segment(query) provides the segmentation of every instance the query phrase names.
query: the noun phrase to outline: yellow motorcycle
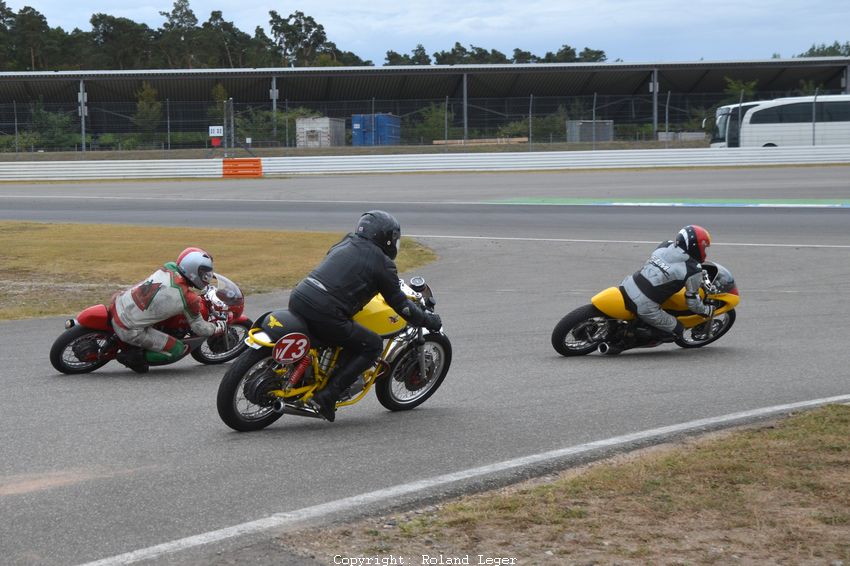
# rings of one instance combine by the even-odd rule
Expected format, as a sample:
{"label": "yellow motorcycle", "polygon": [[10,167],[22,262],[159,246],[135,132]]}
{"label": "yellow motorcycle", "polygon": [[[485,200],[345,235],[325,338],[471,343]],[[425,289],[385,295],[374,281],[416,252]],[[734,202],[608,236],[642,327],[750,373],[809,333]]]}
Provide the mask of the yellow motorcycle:
{"label": "yellow motorcycle", "polygon": [[[598,350],[601,354],[613,355],[635,347],[655,347],[662,343],[654,330],[641,320],[627,307],[627,301],[621,287],[610,287],[591,298],[591,304],[577,308],[562,318],[554,328],[551,339],[554,349],[563,356],[585,355]],[[674,343],[683,348],[698,348],[715,341],[729,331],[736,318],[735,308],[741,299],[731,271],[714,262],[703,262],[704,279],[700,294],[704,302],[715,307],[713,316],[708,318],[690,311],[687,305],[683,289],[660,305],[665,311],[677,317],[686,330]]]}
{"label": "yellow motorcycle", "polygon": [[[249,331],[245,342],[249,347],[231,366],[220,383],[217,398],[218,413],[225,424],[238,431],[253,431],[267,427],[284,415],[322,418],[311,400],[314,394],[325,386],[336,368],[342,365],[345,355],[341,347],[322,344],[311,335],[304,320],[286,308],[262,314]],[[373,387],[380,404],[392,411],[410,410],[420,405],[433,395],[446,377],[452,358],[452,345],[444,332],[433,332],[409,326],[384,300],[380,293],[353,317],[354,321],[375,332],[385,339],[384,349],[376,364],[362,374],[341,396],[336,408],[357,404]],[[433,311],[436,301],[429,286],[422,277],[412,277],[409,285],[400,279],[401,290],[412,300],[427,310]]]}

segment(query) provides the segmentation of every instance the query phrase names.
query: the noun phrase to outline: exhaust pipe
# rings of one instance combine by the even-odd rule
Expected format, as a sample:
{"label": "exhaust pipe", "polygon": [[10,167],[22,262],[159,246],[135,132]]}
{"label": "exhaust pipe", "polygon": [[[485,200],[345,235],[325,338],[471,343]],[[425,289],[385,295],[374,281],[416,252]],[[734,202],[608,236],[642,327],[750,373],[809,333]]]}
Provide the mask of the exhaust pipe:
{"label": "exhaust pipe", "polygon": [[605,355],[615,355],[620,354],[623,350],[623,348],[618,346],[613,346],[606,342],[599,343],[598,349],[599,353]]}
{"label": "exhaust pipe", "polygon": [[284,415],[291,415],[309,417],[323,419],[324,417],[314,410],[306,407],[296,407],[286,404],[284,401],[278,400],[273,403],[273,410],[278,413]]}

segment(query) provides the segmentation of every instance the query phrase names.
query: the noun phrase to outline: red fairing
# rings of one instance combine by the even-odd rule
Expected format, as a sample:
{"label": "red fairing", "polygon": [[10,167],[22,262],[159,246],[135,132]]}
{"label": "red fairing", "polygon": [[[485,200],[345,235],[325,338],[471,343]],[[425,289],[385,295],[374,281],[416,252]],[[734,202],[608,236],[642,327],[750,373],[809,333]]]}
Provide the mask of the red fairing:
{"label": "red fairing", "polygon": [[237,316],[236,316],[231,320],[229,317],[228,322],[229,324],[234,323],[250,324],[253,322],[248,317],[241,313]]}
{"label": "red fairing", "polygon": [[241,302],[237,304],[230,307],[229,310],[236,319],[241,319],[245,318],[243,314],[244,308],[244,304],[245,303]]}
{"label": "red fairing", "polygon": [[110,331],[112,330],[109,320],[109,311],[105,305],[99,304],[87,308],[78,314],[77,319],[79,324],[87,328]]}

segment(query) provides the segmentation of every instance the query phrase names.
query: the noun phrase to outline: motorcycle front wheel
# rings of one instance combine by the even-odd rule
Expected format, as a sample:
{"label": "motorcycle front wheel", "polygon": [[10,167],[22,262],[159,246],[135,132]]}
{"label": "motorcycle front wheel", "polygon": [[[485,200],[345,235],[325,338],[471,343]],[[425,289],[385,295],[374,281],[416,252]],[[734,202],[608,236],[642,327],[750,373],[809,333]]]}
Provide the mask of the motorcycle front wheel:
{"label": "motorcycle front wheel", "polygon": [[209,365],[221,364],[235,359],[248,348],[244,341],[247,336],[251,326],[250,324],[231,324],[228,328],[226,333],[220,336],[212,336],[202,343],[200,347],[192,351],[190,355],[198,362]]}
{"label": "motorcycle front wheel", "polygon": [[[730,310],[713,318],[710,322],[706,322],[692,328],[685,329],[681,338],[677,338],[675,343],[682,348],[696,348],[704,346],[717,340],[730,330],[735,321],[736,315],[735,310]],[[711,330],[710,337],[708,331]]]}
{"label": "motorcycle front wheel", "polygon": [[100,353],[109,340],[114,336],[112,332],[92,329],[81,326],[73,326],[62,333],[54,342],[51,348],[49,356],[50,362],[57,371],[66,374],[80,374],[92,372],[106,364],[110,360],[100,358]]}
{"label": "motorcycle front wheel", "polygon": [[253,431],[263,429],[278,420],[283,415],[273,410],[274,398],[264,398],[262,394],[263,389],[269,390],[280,388],[280,379],[274,371],[278,366],[272,357],[270,348],[263,348],[259,350],[249,349],[239,356],[223,377],[217,393],[217,407],[219,415],[223,422],[233,429],[242,432]]}
{"label": "motorcycle front wheel", "polygon": [[435,393],[445,378],[451,364],[452,352],[451,343],[445,335],[434,333],[423,336],[426,361],[425,377],[421,376],[419,346],[413,342],[396,357],[387,370],[379,379],[375,386],[376,395],[380,403],[386,408],[392,411],[410,410],[422,404]]}
{"label": "motorcycle front wheel", "polygon": [[608,318],[591,303],[578,308],[567,314],[556,324],[551,336],[551,343],[555,350],[564,357],[585,355],[597,350],[600,343],[606,340],[608,335]]}

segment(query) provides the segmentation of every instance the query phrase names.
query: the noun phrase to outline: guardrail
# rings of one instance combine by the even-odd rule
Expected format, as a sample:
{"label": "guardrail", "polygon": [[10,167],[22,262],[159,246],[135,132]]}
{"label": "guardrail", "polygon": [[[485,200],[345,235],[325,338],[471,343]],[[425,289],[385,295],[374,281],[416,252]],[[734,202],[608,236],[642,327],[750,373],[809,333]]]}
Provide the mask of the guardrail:
{"label": "guardrail", "polygon": [[176,178],[222,178],[222,159],[209,160],[197,159],[181,160],[118,160],[82,161],[0,162],[0,181],[15,180],[66,180],[111,179]]}
{"label": "guardrail", "polygon": [[[260,170],[263,176],[280,175],[409,172],[508,171],[634,168],[750,166],[778,165],[850,164],[850,145],[835,146],[766,148],[617,150],[550,152],[522,152],[380,155],[288,157],[261,158]],[[0,162],[0,181],[33,180],[183,178],[218,178],[225,175],[223,159],[192,160],[19,162]]]}

